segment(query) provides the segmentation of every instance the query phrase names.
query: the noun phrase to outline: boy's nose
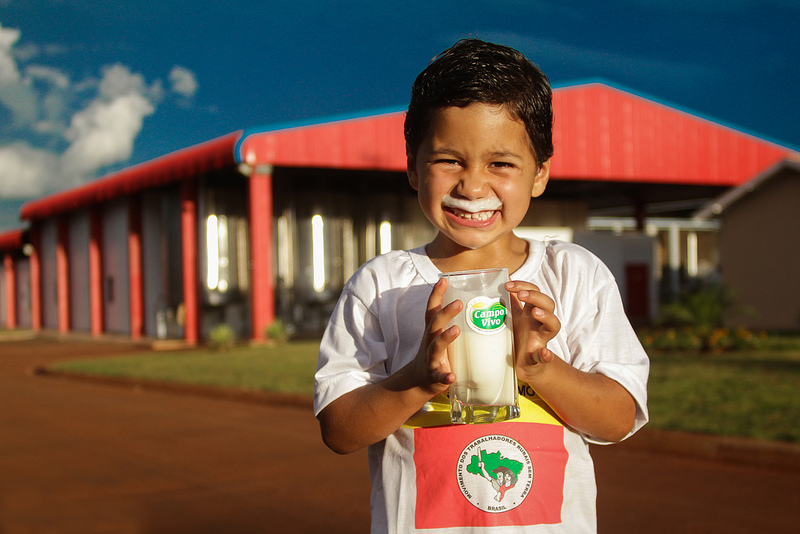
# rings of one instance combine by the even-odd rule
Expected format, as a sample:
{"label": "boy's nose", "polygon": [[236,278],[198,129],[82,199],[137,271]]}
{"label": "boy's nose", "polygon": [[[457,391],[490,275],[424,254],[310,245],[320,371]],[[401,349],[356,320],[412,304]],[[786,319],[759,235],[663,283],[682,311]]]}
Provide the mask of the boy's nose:
{"label": "boy's nose", "polygon": [[482,172],[478,169],[466,169],[461,174],[458,185],[456,190],[459,195],[465,198],[473,199],[485,197],[489,190],[488,183]]}

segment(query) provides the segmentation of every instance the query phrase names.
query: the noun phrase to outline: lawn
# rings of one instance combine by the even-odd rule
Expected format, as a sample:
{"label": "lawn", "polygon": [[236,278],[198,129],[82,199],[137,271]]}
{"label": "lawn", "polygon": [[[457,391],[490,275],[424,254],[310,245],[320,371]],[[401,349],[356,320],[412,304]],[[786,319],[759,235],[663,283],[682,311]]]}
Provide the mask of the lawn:
{"label": "lawn", "polygon": [[107,358],[67,361],[50,365],[54,370],[94,375],[217,386],[221,387],[306,394],[311,395],[313,391],[313,376],[316,366],[318,342],[310,341],[301,341],[273,347],[267,346],[242,346],[219,352],[206,349],[152,352]]}
{"label": "lawn", "polygon": [[[767,440],[800,442],[800,342],[777,339],[758,350],[729,352],[717,355],[685,352],[653,353],[649,388],[650,427],[713,434],[743,436]],[[151,352],[130,356],[57,363],[53,369],[98,375],[131,377],[140,379],[179,382],[245,389],[312,394],[318,344],[313,341],[299,341],[275,347],[241,347],[222,352],[216,352],[204,349],[174,352]]]}
{"label": "lawn", "polygon": [[800,350],[762,350],[746,352],[733,352],[720,355],[700,354],[656,354],[651,357],[651,372],[648,390],[651,421],[650,426],[656,428],[723,435],[743,436],[767,440],[800,442]]}

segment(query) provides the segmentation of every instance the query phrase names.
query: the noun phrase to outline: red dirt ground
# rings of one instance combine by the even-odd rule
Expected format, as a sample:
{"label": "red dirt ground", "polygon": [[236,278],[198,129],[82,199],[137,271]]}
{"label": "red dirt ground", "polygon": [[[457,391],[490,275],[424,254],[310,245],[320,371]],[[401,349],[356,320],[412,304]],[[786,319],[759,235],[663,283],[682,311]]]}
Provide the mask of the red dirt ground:
{"label": "red dirt ground", "polygon": [[[71,380],[38,375],[32,370],[54,361],[142,350],[125,343],[47,339],[0,340],[0,533],[207,533],[316,532],[356,534],[369,531],[369,484],[365,451],[342,457],[325,449],[309,406],[266,403]],[[598,517],[600,533],[706,533],[795,532],[800,506],[800,470],[794,456],[787,461],[743,461],[734,454],[722,462],[706,442],[694,446],[689,436],[643,433],[622,444],[593,448],[599,488]],[[796,448],[768,448],[764,459]]]}

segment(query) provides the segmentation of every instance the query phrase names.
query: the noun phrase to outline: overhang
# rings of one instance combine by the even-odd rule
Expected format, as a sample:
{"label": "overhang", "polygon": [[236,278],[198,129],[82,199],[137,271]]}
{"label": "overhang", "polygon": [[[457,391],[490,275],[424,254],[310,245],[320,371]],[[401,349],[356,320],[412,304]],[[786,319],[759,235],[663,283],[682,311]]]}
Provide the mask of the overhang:
{"label": "overhang", "polygon": [[406,159],[403,123],[406,111],[398,109],[385,109],[365,115],[342,116],[331,118],[322,123],[294,123],[266,127],[245,129],[236,149],[236,156],[239,161],[252,166],[263,164],[278,166],[390,171],[406,172]]}
{"label": "overhang", "polygon": [[800,176],[800,159],[786,159],[775,164],[745,183],[737,187],[727,191],[695,213],[693,218],[700,220],[712,218],[721,214],[731,206],[745,196],[755,191],[767,181],[786,170],[794,173]]}
{"label": "overhang", "polygon": [[737,186],[747,181],[755,175],[793,153],[791,149],[719,123],[613,86],[598,81],[555,88],[553,102],[555,118],[554,131],[555,154],[552,161],[551,176],[556,179],[622,182],[652,184],[682,184],[700,186]]}
{"label": "overhang", "polygon": [[[555,180],[727,187],[740,185],[762,170],[796,153],[792,149],[602,82],[597,81],[554,88],[554,154],[550,176]],[[382,170],[404,172],[406,168],[403,132],[404,110],[392,109],[367,115],[334,118],[322,123],[296,123],[245,130],[236,149],[237,159],[250,165],[260,165]]]}
{"label": "overhang", "polygon": [[0,253],[19,251],[23,245],[24,230],[20,229],[8,231],[0,233]]}

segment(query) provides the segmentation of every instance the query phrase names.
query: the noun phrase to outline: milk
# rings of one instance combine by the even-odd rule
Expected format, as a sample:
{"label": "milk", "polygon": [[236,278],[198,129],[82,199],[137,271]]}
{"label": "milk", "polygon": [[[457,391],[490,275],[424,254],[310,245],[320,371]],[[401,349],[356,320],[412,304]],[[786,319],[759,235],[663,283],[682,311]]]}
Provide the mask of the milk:
{"label": "milk", "polygon": [[463,332],[450,346],[449,355],[453,369],[457,377],[457,382],[453,386],[459,399],[463,404],[476,405],[515,405],[515,382],[513,343],[511,332],[507,327],[503,333],[491,335],[483,335],[469,331]]}
{"label": "milk", "polygon": [[508,307],[509,297],[504,285],[508,280],[507,269],[480,270],[441,274],[447,279],[448,285],[444,299],[444,305],[457,299],[462,301],[464,308],[452,322],[460,328],[460,334],[448,348],[448,356],[457,381],[450,386],[451,420],[455,423],[471,423],[496,422],[519,417],[519,412],[514,363],[513,334],[510,311]]}

